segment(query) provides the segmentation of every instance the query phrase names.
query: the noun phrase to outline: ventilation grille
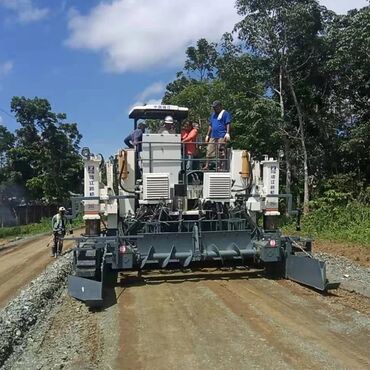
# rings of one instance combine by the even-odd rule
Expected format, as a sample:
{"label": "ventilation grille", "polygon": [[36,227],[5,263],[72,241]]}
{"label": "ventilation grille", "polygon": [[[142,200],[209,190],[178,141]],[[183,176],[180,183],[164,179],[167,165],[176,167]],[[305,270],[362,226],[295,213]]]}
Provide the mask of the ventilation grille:
{"label": "ventilation grille", "polygon": [[215,173],[205,173],[204,184],[204,188],[203,192],[206,199],[231,199],[231,179],[229,174]]}
{"label": "ventilation grille", "polygon": [[169,187],[169,174],[144,174],[144,183],[143,181],[144,189],[144,200],[161,200],[165,199],[165,200],[169,199],[170,190]]}

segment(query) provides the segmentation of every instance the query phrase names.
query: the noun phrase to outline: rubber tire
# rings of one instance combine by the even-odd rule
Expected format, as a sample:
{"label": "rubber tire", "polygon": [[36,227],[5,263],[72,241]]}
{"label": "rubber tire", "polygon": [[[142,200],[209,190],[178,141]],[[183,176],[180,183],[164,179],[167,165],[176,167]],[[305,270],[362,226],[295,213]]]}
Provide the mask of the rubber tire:
{"label": "rubber tire", "polygon": [[265,274],[267,278],[274,279],[280,279],[284,277],[284,270],[283,268],[284,266],[282,262],[270,262],[264,264],[265,270]]}

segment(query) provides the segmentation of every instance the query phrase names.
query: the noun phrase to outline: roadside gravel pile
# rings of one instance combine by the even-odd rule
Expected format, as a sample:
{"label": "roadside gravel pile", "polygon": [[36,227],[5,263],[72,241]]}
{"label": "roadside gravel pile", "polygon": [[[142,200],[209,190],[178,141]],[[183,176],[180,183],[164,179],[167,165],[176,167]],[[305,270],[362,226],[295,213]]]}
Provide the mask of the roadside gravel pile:
{"label": "roadside gravel pile", "polygon": [[21,349],[25,344],[25,338],[30,329],[43,317],[44,317],[51,307],[55,298],[59,296],[65,284],[66,278],[71,271],[72,263],[72,253],[67,253],[58,259],[53,263],[49,265],[43,273],[29,284],[26,288],[22,290],[18,297],[11,301],[5,308],[0,311],[0,368],[9,356],[14,352]]}
{"label": "roadside gravel pile", "polygon": [[337,281],[341,283],[341,288],[358,293],[370,298],[370,268],[361,266],[347,258],[342,256],[333,256],[323,252],[319,252],[314,255],[320,259],[326,261],[327,273],[329,280]]}

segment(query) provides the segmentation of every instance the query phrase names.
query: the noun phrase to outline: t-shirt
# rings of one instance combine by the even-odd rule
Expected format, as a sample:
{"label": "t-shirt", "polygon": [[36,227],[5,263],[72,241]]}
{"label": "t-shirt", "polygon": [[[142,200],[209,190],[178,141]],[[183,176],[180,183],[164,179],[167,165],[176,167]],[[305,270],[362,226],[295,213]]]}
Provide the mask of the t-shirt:
{"label": "t-shirt", "polygon": [[142,142],[143,131],[139,128],[136,128],[131,134],[131,142],[136,146],[136,150],[137,152],[141,152],[142,150],[142,146],[141,142]]}
{"label": "t-shirt", "polygon": [[222,115],[221,119],[218,119],[219,114],[216,114],[214,111],[211,115],[210,120],[210,125],[212,129],[211,134],[211,138],[223,138],[227,132],[227,125],[231,123],[231,114],[225,110]]}
{"label": "t-shirt", "polygon": [[158,132],[158,134],[174,134],[176,133],[174,129],[173,128],[169,129],[167,129],[167,128],[163,126],[163,127],[160,128]]}
{"label": "t-shirt", "polygon": [[52,225],[53,231],[57,231],[60,230],[63,232],[65,232],[66,226],[66,219],[63,215],[63,218],[59,213],[55,215],[54,215],[52,219]]}

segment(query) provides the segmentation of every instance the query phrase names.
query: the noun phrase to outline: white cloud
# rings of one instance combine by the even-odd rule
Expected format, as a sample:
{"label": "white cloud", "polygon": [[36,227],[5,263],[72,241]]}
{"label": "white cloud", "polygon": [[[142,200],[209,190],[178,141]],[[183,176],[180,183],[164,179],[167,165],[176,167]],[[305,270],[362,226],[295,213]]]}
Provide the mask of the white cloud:
{"label": "white cloud", "polygon": [[34,5],[31,0],[0,0],[0,5],[10,10],[14,11],[17,15],[18,21],[22,23],[28,23],[38,21],[42,19],[49,14],[49,8],[40,8]]}
{"label": "white cloud", "polygon": [[135,106],[147,104],[148,105],[152,105],[150,104],[156,105],[161,104],[162,100],[162,96],[165,90],[165,84],[162,82],[156,82],[146,87],[141,93],[136,96],[136,101],[129,107],[129,111]]}
{"label": "white cloud", "polygon": [[[86,14],[81,14],[75,9],[70,10],[68,25],[70,33],[66,43],[71,48],[91,50],[98,53],[102,53],[107,70],[115,72],[149,70],[155,68],[174,66],[181,66],[185,58],[184,52],[186,48],[203,36],[211,41],[218,41],[225,31],[231,31],[235,23],[240,19],[234,7],[235,0],[108,0],[103,0]],[[367,0],[320,0],[320,3],[339,13],[344,13],[353,8],[369,5]],[[30,3],[31,0],[4,0],[8,2],[14,1]]]}
{"label": "white cloud", "polygon": [[7,75],[12,71],[13,67],[13,62],[11,61],[5,61],[7,62],[0,63],[0,77],[6,76]]}
{"label": "white cloud", "polygon": [[138,99],[144,101],[149,97],[160,95],[165,91],[165,84],[161,82],[155,82],[147,87],[138,95]]}
{"label": "white cloud", "polygon": [[361,8],[370,4],[368,0],[350,0],[352,1],[346,0],[319,0],[320,3],[325,6],[329,9],[334,11],[339,14],[345,14],[350,10],[356,8]]}
{"label": "white cloud", "polygon": [[85,15],[81,15],[75,10],[71,11],[68,27],[71,33],[66,44],[75,49],[86,49],[98,52],[103,52],[106,66],[108,70],[117,72],[148,69],[163,66],[181,65],[185,57],[184,50],[200,38],[204,37],[211,41],[218,41],[225,31],[231,31],[239,18],[234,7],[235,0],[115,0],[100,3]]}

